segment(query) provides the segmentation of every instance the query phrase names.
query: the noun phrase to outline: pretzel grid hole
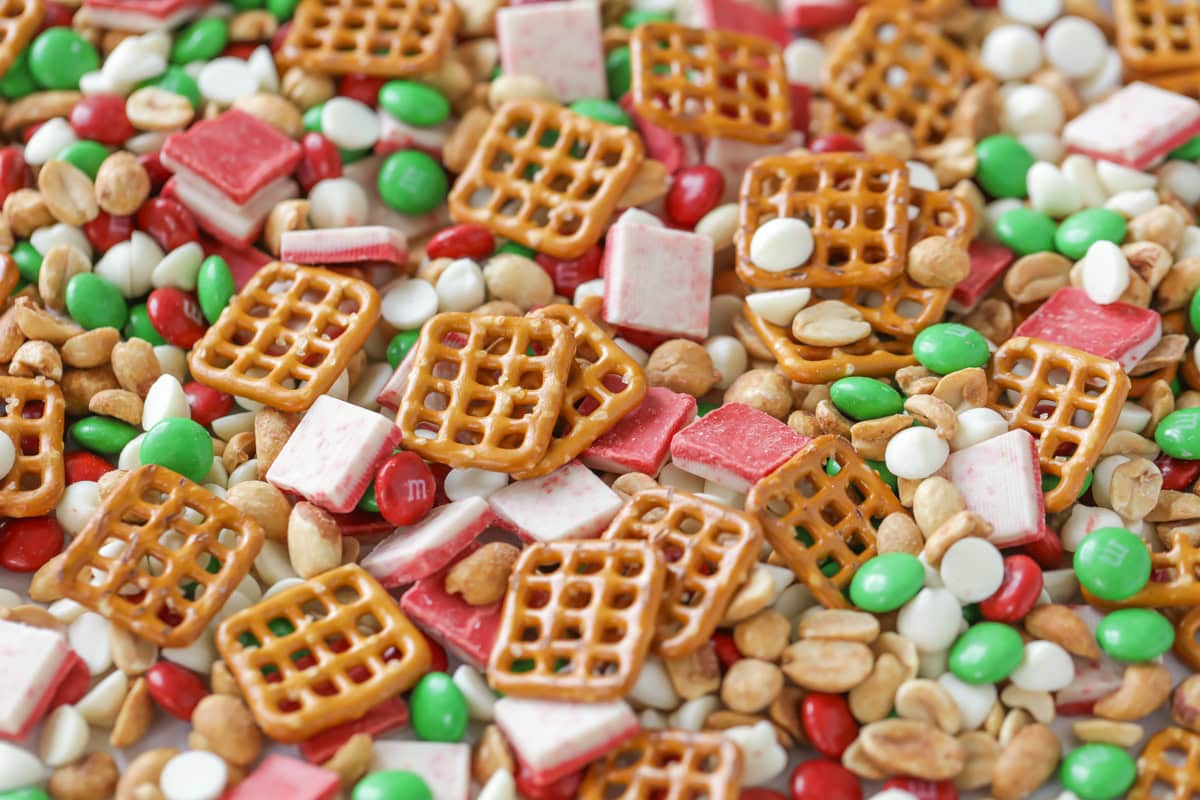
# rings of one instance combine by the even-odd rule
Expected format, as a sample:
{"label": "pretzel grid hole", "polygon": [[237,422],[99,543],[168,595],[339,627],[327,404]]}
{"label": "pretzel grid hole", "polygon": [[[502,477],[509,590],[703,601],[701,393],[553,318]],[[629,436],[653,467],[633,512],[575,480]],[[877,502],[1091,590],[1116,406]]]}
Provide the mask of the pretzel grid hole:
{"label": "pretzel grid hole", "polygon": [[53,456],[56,451],[49,431],[43,432],[46,422],[47,412],[45,400],[19,395],[10,395],[0,405],[0,433],[7,433],[13,442],[16,455],[14,464],[6,476],[0,474],[0,480],[9,491],[31,492],[41,488],[46,479],[45,470],[45,459]]}

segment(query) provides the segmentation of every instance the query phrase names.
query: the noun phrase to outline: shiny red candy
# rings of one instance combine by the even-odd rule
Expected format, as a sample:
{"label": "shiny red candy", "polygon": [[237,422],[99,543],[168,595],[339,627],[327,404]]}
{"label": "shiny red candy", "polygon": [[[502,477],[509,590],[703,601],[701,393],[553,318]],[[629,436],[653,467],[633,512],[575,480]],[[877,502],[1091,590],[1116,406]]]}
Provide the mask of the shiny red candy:
{"label": "shiny red candy", "polygon": [[426,638],[426,642],[429,648],[431,656],[430,667],[430,672],[447,672],[448,668],[448,658],[445,649],[438,643],[430,639]]}
{"label": "shiny red candy", "polygon": [[1009,556],[1004,559],[1004,576],[1001,585],[995,593],[981,602],[979,608],[984,618],[993,621],[1015,623],[1022,619],[1033,607],[1041,593],[1044,582],[1042,570],[1034,560],[1026,555],[1018,554]]}
{"label": "shiny red candy", "polygon": [[834,133],[817,137],[809,145],[810,151],[816,154],[838,152],[861,152],[862,148],[858,141],[853,137],[843,134]]}
{"label": "shiny red candy", "polygon": [[248,60],[259,44],[255,42],[242,41],[244,42],[230,42],[221,53],[222,56],[234,58],[242,60]]}
{"label": "shiny red candy", "polygon": [[142,206],[137,215],[137,227],[152,237],[164,252],[168,252],[185,243],[199,240],[199,235],[195,221],[191,213],[178,202],[169,198],[158,197],[149,200]]}
{"label": "shiny red candy", "polygon": [[21,150],[13,145],[0,149],[0,204],[11,193],[28,186],[32,178],[32,173],[25,161]]}
{"label": "shiny red candy", "polygon": [[813,692],[806,695],[801,703],[800,713],[802,726],[813,747],[821,753],[831,758],[840,759],[842,755],[858,735],[858,724],[851,713],[846,699],[843,695]]}
{"label": "shiny red candy", "polygon": [[10,519],[0,530],[0,565],[11,572],[24,573],[35,572],[48,561],[62,551],[64,542],[64,532],[53,517],[34,517],[22,519]]}
{"label": "shiny red candy", "polygon": [[670,221],[677,225],[690,228],[720,203],[725,187],[724,177],[720,171],[710,165],[696,165],[681,168],[674,173],[672,182],[665,199],[665,211]]}
{"label": "shiny red candy", "polygon": [[127,241],[131,238],[134,228],[134,218],[130,216],[114,216],[100,209],[97,217],[83,225],[83,231],[89,242],[98,253],[105,252],[118,243]]}
{"label": "shiny red candy", "polygon": [[958,800],[959,795],[952,781],[942,781],[934,782],[908,777],[898,777],[885,782],[883,789],[896,789],[908,792],[913,795],[919,800]]}
{"label": "shiny red candy", "polygon": [[42,31],[52,27],[72,27],[74,9],[55,0],[44,0],[44,15],[41,27]]}
{"label": "shiny red candy", "polygon": [[125,114],[125,98],[114,94],[97,94],[86,96],[75,105],[69,114],[69,123],[79,138],[93,140],[108,146],[119,146],[137,133]]}
{"label": "shiny red candy", "polygon": [[1044,569],[1050,570],[1060,568],[1063,564],[1065,550],[1060,537],[1054,530],[1047,528],[1041,537],[1028,543],[1021,547],[1020,551],[1031,557]]}
{"label": "shiny red candy", "polygon": [[65,454],[64,458],[66,478],[66,484],[70,484],[82,481],[97,481],[101,476],[116,468],[103,458],[91,452],[81,450]]}
{"label": "shiny red candy", "polygon": [[346,97],[357,100],[373,108],[377,106],[379,92],[385,82],[383,79],[359,73],[353,73],[342,76],[338,83],[337,94]]}
{"label": "shiny red candy", "polygon": [[233,405],[233,396],[195,381],[191,381],[182,386],[188,400],[191,417],[195,422],[207,427],[216,419],[228,415]]}
{"label": "shiny red candy", "polygon": [[150,178],[152,187],[152,194],[160,191],[168,180],[172,177],[172,173],[163,166],[158,152],[143,154],[137,157],[138,162],[147,172]]}
{"label": "shiny red candy", "polygon": [[426,254],[430,259],[445,258],[455,259],[462,258],[482,259],[492,254],[495,249],[495,240],[489,229],[477,224],[465,223],[455,225],[442,229],[432,237],[426,245]]}
{"label": "shiny red candy", "polygon": [[556,258],[546,254],[537,254],[536,261],[550,276],[554,285],[555,292],[568,298],[573,298],[577,286],[600,277],[604,253],[603,249],[598,245],[594,245],[578,258],[569,260]]}
{"label": "shiny red candy", "polygon": [[194,673],[176,664],[166,661],[159,661],[145,673],[150,694],[155,702],[168,713],[181,720],[189,721],[196,706],[209,693],[201,679]]}
{"label": "shiny red candy", "polygon": [[203,335],[207,326],[198,302],[192,295],[174,287],[165,287],[153,290],[146,300],[147,315],[155,329],[167,342],[188,351]]}
{"label": "shiny red candy", "polygon": [[733,638],[729,633],[723,631],[719,631],[714,634],[713,639],[714,650],[717,657],[721,664],[722,668],[727,669],[735,663],[743,658],[743,656],[738,649]]}
{"label": "shiny red candy", "polygon": [[838,762],[822,759],[816,759],[800,763],[791,774],[790,786],[792,800],[862,800],[862,791],[857,778]]}
{"label": "shiny red candy", "polygon": [[381,515],[395,526],[410,525],[425,517],[433,507],[436,491],[436,482],[432,472],[420,456],[412,452],[405,451],[391,455],[381,464],[375,475],[375,496]]}
{"label": "shiny red candy", "polygon": [[329,140],[319,133],[309,132],[301,139],[302,157],[294,174],[306,193],[320,181],[330,178],[336,178],[342,176],[342,163],[340,154],[336,146]]}
{"label": "shiny red candy", "polygon": [[1161,472],[1163,480],[1162,489],[1174,491],[1189,491],[1200,477],[1200,461],[1176,459],[1166,454],[1161,454],[1154,462]]}
{"label": "shiny red candy", "polygon": [[534,773],[520,759],[516,759],[517,771],[515,777],[516,788],[521,795],[529,800],[574,800],[577,796],[578,790],[582,782],[583,774],[582,770],[563,777],[549,784],[543,785],[534,782]]}

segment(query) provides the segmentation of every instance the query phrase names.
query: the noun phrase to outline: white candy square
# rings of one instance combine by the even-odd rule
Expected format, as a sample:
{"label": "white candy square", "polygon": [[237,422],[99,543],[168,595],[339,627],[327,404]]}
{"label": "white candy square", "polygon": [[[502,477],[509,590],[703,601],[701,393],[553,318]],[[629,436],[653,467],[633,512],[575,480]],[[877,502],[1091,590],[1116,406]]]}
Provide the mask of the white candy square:
{"label": "white candy square", "polygon": [[647,332],[702,340],[708,332],[713,262],[713,241],[704,235],[623,221],[610,229],[605,250],[604,319],[608,323]]}
{"label": "white candy square", "polygon": [[400,527],[380,543],[362,562],[362,566],[388,588],[404,585],[430,575],[446,566],[476,538],[492,521],[493,515],[486,501],[476,496],[436,508],[423,520],[413,525]]}
{"label": "white candy square", "polygon": [[69,650],[65,637],[61,634],[46,629],[0,620],[0,686],[4,687],[0,694],[0,737],[12,737],[22,732],[30,716],[38,712],[43,700],[52,689]]}
{"label": "white candy square", "polygon": [[282,490],[292,492],[332,512],[343,513],[353,510],[369,484],[379,463],[400,444],[400,429],[379,414],[323,394],[314,403],[290,437],[267,473],[266,480]]}
{"label": "white candy square", "polygon": [[421,776],[432,792],[434,800],[468,800],[470,783],[470,746],[464,743],[452,743],[401,741],[375,741],[373,749],[373,759],[368,771],[409,771]]}
{"label": "white candy square", "polygon": [[968,510],[979,515],[994,526],[990,541],[998,547],[1010,547],[1034,540],[1041,536],[1045,522],[1040,468],[1034,438],[1026,431],[1017,429],[950,454],[941,473],[960,490]]}
{"label": "white candy square", "polygon": [[572,462],[542,477],[514,482],[486,498],[494,513],[523,537],[545,543],[569,539],[591,538],[601,534],[622,506],[621,498],[587,468],[577,461]]}
{"label": "white candy square", "polygon": [[541,79],[551,87],[559,100],[566,103],[581,99],[607,97],[608,93],[598,4],[592,0],[572,0],[568,2],[541,3],[500,8],[495,15],[496,33],[499,41],[501,70],[506,75],[530,75]]}
{"label": "white candy square", "polygon": [[521,759],[539,778],[538,783],[545,784],[570,773],[610,751],[638,733],[640,725],[632,709],[624,700],[602,703],[576,703],[520,698],[506,696],[497,701],[494,707],[495,721]]}

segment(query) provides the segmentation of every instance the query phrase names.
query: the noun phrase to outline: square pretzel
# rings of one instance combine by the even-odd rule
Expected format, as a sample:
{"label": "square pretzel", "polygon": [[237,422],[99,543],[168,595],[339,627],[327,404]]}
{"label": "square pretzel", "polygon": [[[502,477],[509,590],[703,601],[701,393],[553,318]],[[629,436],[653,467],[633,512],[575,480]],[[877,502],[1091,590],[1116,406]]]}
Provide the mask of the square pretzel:
{"label": "square pretzel", "polygon": [[715,733],[695,733],[679,730],[643,731],[590,766],[580,789],[579,800],[690,800],[695,797],[710,800],[735,800],[739,797],[744,767],[741,750],[732,740]]}
{"label": "square pretzel", "polygon": [[640,492],[627,503],[601,537],[612,540],[641,540],[652,543],[662,552],[667,566],[665,594],[656,637],[657,652],[667,658],[685,657],[708,643],[724,615],[733,596],[756,562],[761,550],[762,533],[757,521],[745,514],[675,489],[663,488]]}
{"label": "square pretzel", "polygon": [[41,0],[2,0],[0,7],[0,76],[6,74],[16,58],[32,40],[39,29],[45,14],[44,5]]}
{"label": "square pretzel", "polygon": [[1130,387],[1129,378],[1116,362],[1064,346],[1028,337],[1014,337],[1003,344],[994,355],[990,384],[989,405],[1003,416],[1012,428],[1023,428],[1036,438],[1042,472],[1059,478],[1057,485],[1045,494],[1046,512],[1062,511],[1075,501],[1083,487],[1087,474],[1095,465],[1105,444],[1115,427]]}
{"label": "square pretzel", "polygon": [[[1157,732],[1146,744],[1137,762],[1137,779],[1127,795],[1127,800],[1191,800],[1200,796],[1200,734],[1174,726],[1169,726]],[[1170,794],[1163,793],[1163,788],[1172,790]]]}
{"label": "square pretzel", "polygon": [[907,7],[917,18],[935,20],[961,8],[963,4],[962,0],[866,0],[870,5],[886,6],[886,5]]}
{"label": "square pretzel", "polygon": [[[769,156],[754,162],[744,175],[739,196],[739,227],[737,233],[737,273],[745,283],[758,288],[878,286],[901,275],[907,259],[910,192],[906,165],[891,156],[850,153]],[[785,272],[771,272],[757,267],[750,258],[750,243],[760,226],[777,217],[801,218],[811,226],[814,248],[806,264]]]}
{"label": "square pretzel", "polygon": [[631,95],[635,110],[645,120],[675,133],[737,139],[760,144],[779,143],[792,131],[793,121],[787,76],[780,45],[771,39],[727,30],[698,29],[667,22],[653,22],[635,27],[630,37]]}
{"label": "square pretzel", "polygon": [[648,542],[621,540],[582,540],[530,545],[524,549],[515,565],[487,673],[490,686],[508,695],[565,701],[600,702],[619,700],[633,688],[649,651],[663,596],[666,568],[658,549]]}
{"label": "square pretzel", "polygon": [[365,342],[380,314],[380,297],[374,288],[364,281],[327,270],[274,261],[258,269],[193,349],[189,357],[189,369],[197,381],[222,391],[259,402],[285,412],[305,411],[332,386]]}
{"label": "square pretzel", "polygon": [[433,71],[450,47],[461,16],[458,7],[452,0],[301,0],[292,21],[290,30],[276,57],[282,66],[300,66],[307,70],[336,75],[359,73],[386,78]]}
{"label": "square pretzel", "polygon": [[283,743],[295,743],[336,725],[360,718],[378,704],[412,687],[431,667],[431,651],[424,637],[401,611],[396,601],[360,565],[347,564],[326,572],[268,598],[226,619],[217,630],[216,645],[236,680],[258,724],[269,736]]}
{"label": "square pretzel", "polygon": [[851,122],[860,127],[877,118],[895,119],[909,126],[918,145],[938,144],[948,135],[955,108],[966,88],[985,77],[985,73],[963,49],[945,37],[935,25],[921,20],[902,4],[873,4],[861,10],[847,33],[831,51],[824,67],[823,91]]}
{"label": "square pretzel", "polygon": [[1200,67],[1200,3],[1195,0],[1114,0],[1112,5],[1116,32],[1117,48],[1125,65],[1130,71],[1140,74],[1168,73]]}
{"label": "square pretzel", "polygon": [[453,186],[447,201],[454,221],[480,223],[496,234],[558,258],[576,259],[601,238],[624,190],[630,185],[644,157],[640,136],[627,128],[601,123],[551,104],[534,101],[513,101],[502,106],[478,143],[474,155]]}
{"label": "square pretzel", "polygon": [[0,517],[22,518],[40,516],[52,511],[61,498],[65,486],[64,451],[65,402],[60,386],[45,379],[0,376],[0,434],[11,438],[16,457],[13,466],[6,476],[0,476]]}
{"label": "square pretzel", "polygon": [[575,351],[565,385],[563,398],[547,452],[532,468],[513,472],[513,479],[523,480],[548,474],[574,459],[636,407],[647,394],[648,384],[642,368],[593,320],[573,305],[555,304],[530,312],[529,316],[557,321],[569,328],[575,340]]}
{"label": "square pretzel", "polygon": [[112,623],[162,647],[185,647],[198,639],[252,567],[264,541],[264,532],[257,522],[201,486],[162,466],[145,465],[129,473],[111,492],[68,547],[56,577],[62,595],[109,619]]}
{"label": "square pretzel", "polygon": [[1182,71],[1146,77],[1147,82],[1159,87],[1196,100],[1200,100],[1200,68],[1195,68]]}
{"label": "square pretzel", "polygon": [[746,510],[758,516],[767,539],[775,551],[826,608],[845,608],[850,605],[843,595],[859,566],[876,555],[876,530],[885,517],[903,509],[887,484],[855,451],[848,440],[831,434],[816,438],[781,468],[756,484],[747,497]]}
{"label": "square pretzel", "polygon": [[[864,340],[843,347],[821,347],[802,344],[795,341],[789,330],[766,321],[745,304],[742,312],[762,341],[773,354],[782,372],[793,381],[811,384],[831,382],[850,375],[873,377],[891,377],[898,369],[918,363],[911,351],[911,339],[891,337],[881,333],[873,333]],[[878,316],[883,316],[882,307]]]}
{"label": "square pretzel", "polygon": [[405,447],[431,460],[454,467],[472,467],[509,472],[531,468],[545,456],[550,445],[575,351],[575,340],[561,323],[546,318],[483,316],[465,313],[440,313],[425,324],[416,348],[416,356],[397,417]]}

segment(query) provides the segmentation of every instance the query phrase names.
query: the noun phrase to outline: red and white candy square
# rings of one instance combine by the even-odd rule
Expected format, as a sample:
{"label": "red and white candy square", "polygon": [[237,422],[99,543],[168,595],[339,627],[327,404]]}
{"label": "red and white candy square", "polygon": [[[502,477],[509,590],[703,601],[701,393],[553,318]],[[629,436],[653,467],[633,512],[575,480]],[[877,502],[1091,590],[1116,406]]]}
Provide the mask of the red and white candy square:
{"label": "red and white candy square", "polygon": [[724,30],[771,39],[783,47],[789,43],[792,37],[780,16],[754,3],[743,0],[697,0],[691,25],[714,30]]}
{"label": "red and white candy square", "polygon": [[286,798],[290,800],[332,800],[339,795],[340,787],[339,773],[275,753],[270,755],[245,779],[223,796],[223,800],[267,800],[271,798]]}
{"label": "red and white candy square", "polygon": [[745,493],[756,483],[796,454],[809,440],[785,424],[763,412],[741,403],[728,403],[710,412],[674,436],[670,447],[672,462],[683,470],[737,492]]}
{"label": "red and white candy square", "polygon": [[400,429],[381,415],[323,394],[316,400],[287,441],[266,475],[266,480],[282,490],[294,493],[332,512],[343,513],[353,510],[367,488],[379,463],[399,445],[401,434]]}
{"label": "red and white candy square", "polygon": [[1127,371],[1140,362],[1144,356],[1158,344],[1162,337],[1161,317],[1157,312],[1122,302],[1101,305],[1093,302],[1082,288],[1066,287],[1057,291],[1019,325],[1013,335],[1036,338],[1066,346],[1118,362]]}
{"label": "red and white candy square", "polygon": [[989,540],[999,548],[1012,547],[1036,540],[1043,534],[1045,515],[1036,440],[1026,431],[1018,429],[983,441],[951,454],[941,472],[962,494],[967,510],[977,514],[994,527]]}
{"label": "red and white candy square", "polygon": [[639,472],[656,477],[667,460],[671,440],[678,431],[696,418],[697,403],[694,397],[672,391],[663,387],[651,387],[640,404],[585,450],[581,457],[584,464],[592,469],[616,473]]}
{"label": "red and white candy square", "polygon": [[581,99],[607,97],[607,83],[598,3],[588,0],[570,0],[562,2],[502,7],[495,14],[496,35],[499,42],[501,70],[506,75],[530,75],[541,79],[553,90],[559,101],[566,103]]}
{"label": "red and white candy square", "polygon": [[482,606],[473,606],[467,603],[460,594],[450,594],[445,587],[447,568],[418,581],[400,598],[401,609],[425,633],[458,659],[480,670],[486,669],[496,638],[503,610],[503,602]]}
{"label": "red and white candy square", "polygon": [[316,265],[337,264],[352,264],[370,261],[382,261],[394,264],[405,264],[408,254],[406,238],[403,233],[383,226],[359,226],[355,227],[286,231],[282,235],[280,243],[280,259],[292,263]]}
{"label": "red and white candy square", "polygon": [[610,229],[605,248],[604,286],[604,320],[609,323],[638,331],[700,340],[708,334],[714,244],[708,236],[623,220]]}
{"label": "red and white candy square", "polygon": [[984,240],[978,239],[971,242],[968,250],[970,263],[970,269],[966,277],[954,286],[949,307],[955,313],[967,313],[974,309],[978,304],[1002,278],[1015,259],[1015,253],[1002,245]]}
{"label": "red and white candy square", "polygon": [[139,33],[157,30],[169,31],[196,17],[211,4],[211,0],[84,0],[89,22],[99,28]]}
{"label": "red and white candy square", "polygon": [[407,771],[419,775],[432,792],[433,800],[468,800],[471,777],[470,756],[470,746],[465,743],[402,741],[376,741],[373,747],[373,758],[368,772],[387,771]]}
{"label": "red and white candy square", "polygon": [[[391,535],[378,544],[362,562],[362,566],[387,589],[408,584],[434,573],[451,563],[494,519],[486,500],[472,496],[437,508],[415,525],[398,527]],[[417,482],[422,492],[427,491],[425,482]]]}
{"label": "red and white candy square", "polygon": [[0,694],[0,739],[19,739],[24,737],[45,711],[59,683],[74,662],[69,658],[70,650],[66,638],[60,633],[46,629],[0,619],[0,685],[5,688]]}
{"label": "red and white candy square", "polygon": [[1109,161],[1138,170],[1144,169],[1200,133],[1200,103],[1188,97],[1142,82],[1133,82],[1101,102],[1091,106],[1064,126],[1062,140],[1070,151],[1085,154],[1099,160]]}
{"label": "red and white candy square", "polygon": [[620,497],[590,470],[577,461],[572,462],[542,477],[514,482],[490,495],[487,500],[496,516],[508,527],[525,539],[546,543],[569,539],[583,539],[598,536],[615,516],[622,504]]}

